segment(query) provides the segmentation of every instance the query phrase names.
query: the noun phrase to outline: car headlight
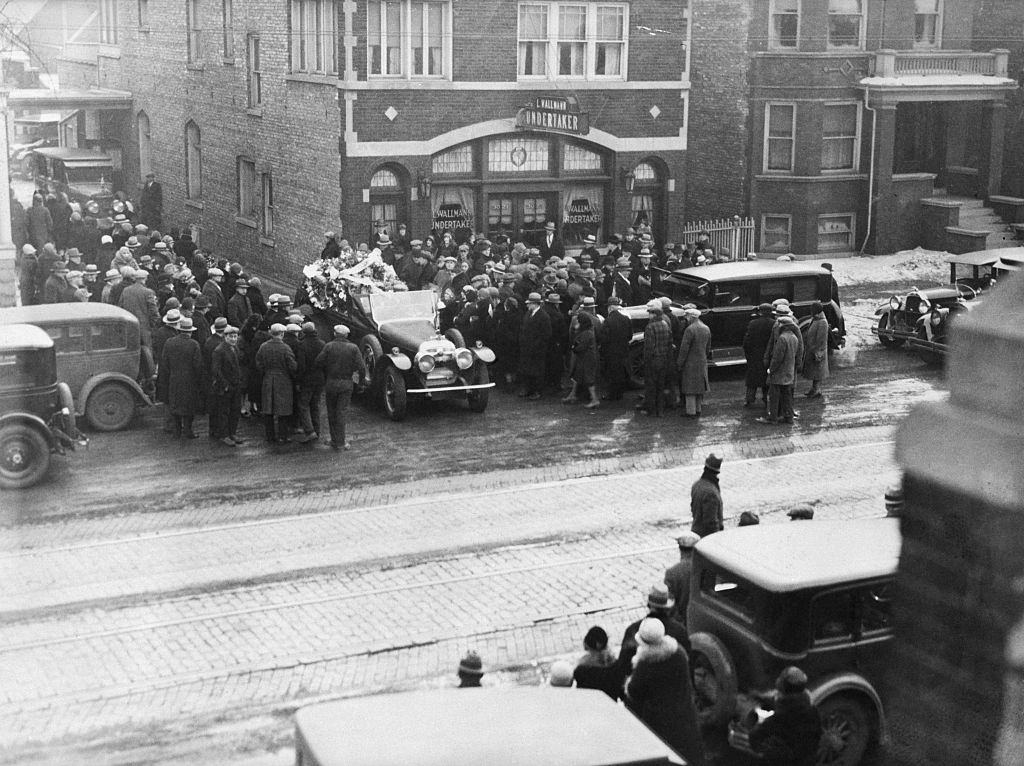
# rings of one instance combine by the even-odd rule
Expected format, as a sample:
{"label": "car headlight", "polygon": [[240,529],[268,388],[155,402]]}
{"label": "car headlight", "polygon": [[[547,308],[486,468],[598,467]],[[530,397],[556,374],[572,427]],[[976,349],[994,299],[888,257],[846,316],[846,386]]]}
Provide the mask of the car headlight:
{"label": "car headlight", "polygon": [[474,358],[472,352],[467,349],[460,349],[455,352],[455,361],[460,370],[465,370],[471,368],[474,363]]}
{"label": "car headlight", "polygon": [[892,295],[889,300],[889,305],[892,310],[898,310],[900,306],[900,299],[896,295]]}
{"label": "car headlight", "polygon": [[930,320],[932,326],[935,327],[940,326],[944,318],[941,312],[936,311],[932,313]]}
{"label": "car headlight", "polygon": [[434,357],[429,354],[423,354],[417,358],[417,368],[423,373],[429,373],[434,369],[436,362]]}
{"label": "car headlight", "polygon": [[920,314],[923,315],[927,313],[930,309],[930,304],[926,301],[922,300],[920,304],[918,309]]}

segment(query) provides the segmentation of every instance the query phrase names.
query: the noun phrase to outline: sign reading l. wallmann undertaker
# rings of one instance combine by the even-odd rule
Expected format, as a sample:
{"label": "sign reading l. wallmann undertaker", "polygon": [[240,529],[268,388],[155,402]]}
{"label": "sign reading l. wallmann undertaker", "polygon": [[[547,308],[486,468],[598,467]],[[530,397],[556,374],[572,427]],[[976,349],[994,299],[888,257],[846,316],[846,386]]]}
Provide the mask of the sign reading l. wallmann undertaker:
{"label": "sign reading l. wallmann undertaker", "polygon": [[543,96],[537,98],[533,104],[519,109],[516,118],[516,127],[522,129],[583,135],[589,134],[589,114],[581,112],[575,98],[554,96]]}

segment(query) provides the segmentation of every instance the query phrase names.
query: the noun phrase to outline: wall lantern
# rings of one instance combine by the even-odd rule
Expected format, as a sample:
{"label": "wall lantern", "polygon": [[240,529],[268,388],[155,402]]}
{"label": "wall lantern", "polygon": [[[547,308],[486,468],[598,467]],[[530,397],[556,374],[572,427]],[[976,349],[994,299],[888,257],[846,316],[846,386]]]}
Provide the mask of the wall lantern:
{"label": "wall lantern", "polygon": [[620,175],[625,188],[628,193],[632,193],[635,185],[635,174],[630,170],[624,167],[620,171]]}
{"label": "wall lantern", "polygon": [[431,191],[432,179],[428,176],[421,173],[418,177],[417,182],[420,198],[429,199]]}

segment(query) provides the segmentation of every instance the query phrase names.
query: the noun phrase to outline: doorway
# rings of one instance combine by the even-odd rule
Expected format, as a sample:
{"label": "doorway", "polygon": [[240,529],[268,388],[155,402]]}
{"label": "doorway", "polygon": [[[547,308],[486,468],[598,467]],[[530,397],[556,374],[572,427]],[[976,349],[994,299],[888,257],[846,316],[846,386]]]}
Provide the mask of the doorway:
{"label": "doorway", "polygon": [[487,197],[487,213],[488,237],[493,237],[500,234],[508,236],[511,241],[522,241],[529,246],[536,247],[543,240],[545,224],[549,221],[557,222],[557,195],[553,192],[527,192],[518,193],[490,193]]}

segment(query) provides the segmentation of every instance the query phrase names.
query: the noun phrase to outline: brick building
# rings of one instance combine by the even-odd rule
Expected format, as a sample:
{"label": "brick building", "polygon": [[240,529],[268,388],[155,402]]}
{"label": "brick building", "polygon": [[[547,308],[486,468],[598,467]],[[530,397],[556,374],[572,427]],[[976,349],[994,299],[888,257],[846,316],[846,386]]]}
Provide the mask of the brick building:
{"label": "brick building", "polygon": [[[989,43],[1022,45],[1024,5],[1017,0],[723,0],[692,5],[692,93],[687,212],[697,218],[749,211],[758,225],[758,251],[806,253],[889,252],[921,244],[927,233],[926,211],[920,202],[943,190],[954,195],[986,199],[1020,182],[1003,178],[1007,96],[1018,86],[1009,75],[1008,53]],[[1003,32],[995,36],[989,28],[999,11]]]}
{"label": "brick building", "polygon": [[[99,0],[99,12],[85,24],[100,27],[87,33],[71,31],[58,64],[62,89],[101,88],[132,93],[131,111],[81,112],[78,140],[120,145],[125,176],[131,188],[151,169],[164,184],[165,220],[178,227],[192,226],[203,246],[253,265],[259,271],[287,281],[320,249],[322,232],[330,228],[357,242],[370,238],[375,220],[407,224],[413,237],[444,229],[533,237],[549,220],[557,224],[569,249],[590,232],[600,240],[638,220],[649,219],[659,239],[670,239],[682,224],[689,89],[686,3],[655,0],[554,2],[470,0]],[[85,0],[50,0],[55,7]]]}

